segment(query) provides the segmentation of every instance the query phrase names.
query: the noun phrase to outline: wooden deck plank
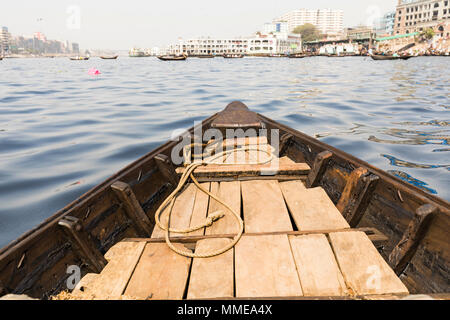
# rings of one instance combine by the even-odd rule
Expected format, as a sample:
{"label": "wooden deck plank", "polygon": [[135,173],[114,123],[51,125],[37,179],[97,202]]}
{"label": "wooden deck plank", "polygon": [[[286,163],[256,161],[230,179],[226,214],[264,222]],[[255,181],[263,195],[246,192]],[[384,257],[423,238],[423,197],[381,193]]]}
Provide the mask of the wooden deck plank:
{"label": "wooden deck plank", "polygon": [[87,279],[84,285],[86,293],[88,294],[88,299],[99,299],[103,300],[114,299],[112,300],[120,299],[135,268],[143,251],[146,244],[145,242],[121,242],[111,249],[111,253],[106,255],[110,261],[98,276],[91,279]]}
{"label": "wooden deck plank", "polygon": [[303,295],[295,264],[290,247],[289,241],[287,235],[279,235],[275,236],[244,236],[240,241],[235,248],[235,267],[236,297],[244,298],[270,297],[299,296]]}
{"label": "wooden deck plank", "polygon": [[[186,229],[190,227],[191,218],[192,216],[197,188],[195,184],[191,183],[186,186],[183,190],[177,197],[174,204],[171,215],[170,227],[173,229]],[[164,237],[165,231],[157,226],[155,226],[152,234],[152,238]],[[160,220],[163,225],[167,225],[167,223],[169,208],[167,207],[161,215]],[[186,234],[174,233],[170,232],[170,236],[177,236],[184,235]]]}
{"label": "wooden deck plank", "polygon": [[286,182],[281,182],[280,185],[285,199],[297,227],[301,231],[308,231],[328,229],[340,229],[351,228],[342,215],[337,209],[326,193],[322,188],[305,189],[300,181],[288,181]]}
{"label": "wooden deck plank", "polygon": [[[192,299],[227,298],[234,297],[234,250],[232,249],[227,252],[218,256],[204,259],[196,257],[193,261],[187,298]],[[231,239],[214,239],[202,240],[197,243],[195,253],[201,254],[204,253],[209,253],[224,247],[232,241]]]}
{"label": "wooden deck plank", "polygon": [[340,271],[332,250],[326,236],[322,234],[314,234],[316,235],[293,236],[289,236],[290,243],[297,268],[303,292],[305,296],[343,296],[348,294],[348,292],[343,277]]}
{"label": "wooden deck plank", "polygon": [[288,231],[292,231],[293,230],[288,211],[284,202],[282,193],[280,189],[278,181],[270,180],[259,180],[257,181],[245,181],[241,182],[243,205],[245,225],[245,232],[250,233],[265,232]]}
{"label": "wooden deck plank", "polygon": [[[198,226],[204,223],[207,217],[208,208],[209,204],[209,195],[205,194],[201,190],[197,188],[194,206],[190,223],[190,227]],[[202,229],[185,235],[187,236],[202,236],[205,232],[205,228]],[[210,191],[211,183],[201,183],[200,185],[207,190]]]}
{"label": "wooden deck plank", "polygon": [[352,289],[357,295],[382,294],[408,294],[408,290],[381,256],[371,242],[365,233],[361,232],[338,232],[329,234],[332,246],[338,263],[348,287]]}
{"label": "wooden deck plank", "polygon": [[[239,233],[239,225],[237,221],[232,212],[231,212],[222,205],[213,199],[210,199],[210,206],[208,212],[208,216],[220,210],[225,214],[225,217],[215,222],[212,227],[206,228],[206,235],[222,234],[233,233]],[[241,208],[241,200],[240,181],[233,181],[231,182],[221,182],[219,186],[212,182],[212,188],[214,185],[214,189],[218,188],[217,193],[212,194],[218,194],[219,199],[220,199],[238,213],[240,214]]]}
{"label": "wooden deck plank", "polygon": [[[258,165],[247,164],[241,165],[243,164],[228,165],[214,164],[198,167],[194,172],[195,177],[225,176],[250,176],[269,175],[275,171],[271,163]],[[282,161],[276,169],[276,175],[307,175],[311,168],[305,163],[282,163]],[[176,169],[177,174],[180,175],[184,172],[185,168],[183,166]]]}
{"label": "wooden deck plank", "polygon": [[[184,292],[186,287],[191,261],[191,259],[179,255],[175,253],[164,243],[153,243],[147,244],[140,260],[130,280],[125,292],[125,296],[135,299],[156,300],[179,300],[183,298]],[[185,250],[187,249],[179,244],[174,244]]]}

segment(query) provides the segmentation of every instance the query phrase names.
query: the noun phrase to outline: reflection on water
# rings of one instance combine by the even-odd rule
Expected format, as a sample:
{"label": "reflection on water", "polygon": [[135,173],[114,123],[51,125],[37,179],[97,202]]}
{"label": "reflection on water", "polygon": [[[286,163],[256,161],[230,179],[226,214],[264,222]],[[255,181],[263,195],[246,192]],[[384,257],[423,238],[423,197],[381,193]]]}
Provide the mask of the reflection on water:
{"label": "reflection on water", "polygon": [[447,168],[450,172],[450,165],[432,165],[420,164],[401,160],[392,156],[386,155],[381,155],[384,157],[390,160],[391,164],[391,165],[399,167],[418,168],[426,169]]}
{"label": "reflection on water", "polygon": [[433,194],[437,194],[437,191],[428,187],[428,184],[413,177],[406,173],[402,171],[388,170],[389,173],[400,178],[401,179],[426,191]]}
{"label": "reflection on water", "polygon": [[[369,58],[345,58],[269,59],[264,58],[226,59],[191,59],[182,63],[165,63],[155,59],[132,59],[122,57],[114,61],[93,58],[88,61],[70,61],[66,59],[13,59],[0,61],[0,247],[33,227],[62,207],[125,166],[169,139],[175,129],[186,128],[220,110],[233,100],[241,100],[254,110],[354,155],[429,192],[450,200],[449,145],[450,136],[449,67],[442,58],[418,58],[405,61],[374,61]],[[93,66],[103,73],[95,78],[86,74]]]}

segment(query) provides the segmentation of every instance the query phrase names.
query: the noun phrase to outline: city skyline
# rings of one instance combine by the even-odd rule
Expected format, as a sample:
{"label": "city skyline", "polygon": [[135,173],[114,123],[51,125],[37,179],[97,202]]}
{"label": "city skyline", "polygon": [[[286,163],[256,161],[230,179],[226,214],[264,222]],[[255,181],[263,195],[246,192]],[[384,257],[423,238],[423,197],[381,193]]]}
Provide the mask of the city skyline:
{"label": "city skyline", "polygon": [[134,46],[145,47],[165,46],[179,38],[188,38],[202,36],[229,37],[246,36],[262,29],[264,24],[278,18],[289,11],[303,8],[310,9],[342,9],[344,13],[344,26],[347,27],[364,24],[389,11],[395,10],[397,0],[359,1],[343,0],[338,3],[328,0],[318,0],[313,3],[302,1],[282,0],[275,3],[261,3],[254,1],[239,2],[231,0],[226,3],[214,3],[202,0],[188,3],[180,1],[173,1],[167,4],[153,5],[130,0],[126,5],[107,2],[103,0],[92,2],[83,0],[75,1],[54,1],[44,0],[37,3],[19,0],[4,5],[0,13],[0,25],[7,26],[13,35],[31,35],[36,32],[42,32],[50,39],[54,39],[80,43],[81,48],[126,50]]}

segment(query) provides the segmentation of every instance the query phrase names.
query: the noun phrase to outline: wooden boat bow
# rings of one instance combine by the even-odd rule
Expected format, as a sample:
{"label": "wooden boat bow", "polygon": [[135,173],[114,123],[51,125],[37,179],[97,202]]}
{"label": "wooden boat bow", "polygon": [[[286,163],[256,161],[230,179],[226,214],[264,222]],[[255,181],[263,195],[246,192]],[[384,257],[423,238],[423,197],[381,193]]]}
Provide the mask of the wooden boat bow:
{"label": "wooden boat bow", "polygon": [[[340,150],[250,110],[242,102],[236,101],[188,131],[192,136],[195,129],[218,129],[222,132],[228,129],[266,129],[270,137],[273,130],[278,130],[279,168],[273,175],[262,175],[263,170],[254,166],[225,169],[219,166],[202,167],[198,174],[199,182],[242,214],[245,221],[245,231],[242,244],[207,263],[172,256],[161,232],[155,225],[153,217],[160,205],[176,187],[183,167],[172,162],[170,157],[180,140],[168,142],[131,164],[79,198],[32,230],[0,250],[0,294],[15,293],[46,299],[66,289],[67,266],[79,266],[83,280],[79,285],[107,298],[119,298],[122,294],[142,298],[150,290],[156,293],[154,297],[180,299],[187,298],[224,297],[235,298],[244,297],[255,298],[254,287],[259,297],[310,298],[322,292],[326,298],[349,297],[347,285],[352,285],[358,296],[388,292],[397,297],[410,293],[448,293],[450,208],[449,203]],[[172,213],[173,223],[182,227],[208,216],[209,211],[216,211],[221,206],[195,190],[195,186],[187,185],[176,198]],[[205,252],[222,247],[237,234],[226,218],[210,228],[187,236],[172,235],[171,240],[177,245]],[[307,279],[317,276],[317,270],[307,254],[313,247],[331,271],[346,276],[334,283],[336,291],[331,292],[312,285]],[[352,281],[365,268],[364,259],[351,259],[367,254],[367,259],[380,267],[390,281],[379,290],[372,291]],[[273,279],[264,267],[271,261],[287,267],[286,278]],[[148,274],[160,275],[173,290],[174,296],[163,296],[155,289],[158,284]],[[208,280],[202,278],[211,268],[226,272],[235,272],[236,285],[230,277]],[[233,147],[252,144],[268,145],[270,139],[258,136],[230,142]],[[254,272],[268,283],[273,280],[283,285],[275,292],[253,277]],[[170,278],[161,266],[171,258]],[[359,254],[345,250],[351,244],[358,244]],[[310,270],[310,276],[295,273],[300,270]],[[199,284],[212,281],[206,289]],[[272,255],[270,259],[259,261],[268,254]],[[336,256],[330,254],[332,248],[337,251]],[[330,272],[321,275],[327,280]],[[215,288],[226,288],[219,292]]]}

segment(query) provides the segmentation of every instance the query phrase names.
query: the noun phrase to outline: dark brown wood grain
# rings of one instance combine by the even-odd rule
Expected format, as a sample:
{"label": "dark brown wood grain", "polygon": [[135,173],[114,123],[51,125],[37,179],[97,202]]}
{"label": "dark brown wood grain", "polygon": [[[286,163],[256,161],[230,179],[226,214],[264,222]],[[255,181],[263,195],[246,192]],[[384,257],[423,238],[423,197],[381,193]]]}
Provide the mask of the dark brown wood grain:
{"label": "dark brown wood grain", "polygon": [[390,254],[389,258],[389,262],[391,266],[398,275],[402,273],[414,254],[420,242],[428,230],[432,218],[435,213],[436,215],[438,210],[434,205],[427,204],[417,209],[414,218],[409,225],[402,238]]}
{"label": "dark brown wood grain", "polygon": [[134,193],[129,185],[120,181],[116,181],[111,187],[116,194],[119,200],[123,203],[125,212],[132,221],[141,236],[146,237],[151,236],[152,231],[153,227],[149,219],[143,210]]}
{"label": "dark brown wood grain", "polygon": [[323,151],[317,155],[311,170],[308,175],[307,184],[308,188],[318,187],[319,182],[323,175],[326,169],[328,163],[333,155],[331,152],[327,151]]}

